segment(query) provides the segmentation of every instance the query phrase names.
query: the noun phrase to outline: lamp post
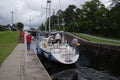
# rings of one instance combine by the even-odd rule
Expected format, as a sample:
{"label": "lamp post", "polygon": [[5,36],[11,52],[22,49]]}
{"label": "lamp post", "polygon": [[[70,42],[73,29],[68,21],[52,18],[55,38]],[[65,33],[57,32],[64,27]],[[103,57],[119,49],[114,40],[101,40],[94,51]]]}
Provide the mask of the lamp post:
{"label": "lamp post", "polygon": [[13,12],[14,14],[13,10],[11,13],[12,15],[11,20],[12,18],[12,27],[13,25]]}
{"label": "lamp post", "polygon": [[31,16],[29,16],[29,26],[31,29]]}

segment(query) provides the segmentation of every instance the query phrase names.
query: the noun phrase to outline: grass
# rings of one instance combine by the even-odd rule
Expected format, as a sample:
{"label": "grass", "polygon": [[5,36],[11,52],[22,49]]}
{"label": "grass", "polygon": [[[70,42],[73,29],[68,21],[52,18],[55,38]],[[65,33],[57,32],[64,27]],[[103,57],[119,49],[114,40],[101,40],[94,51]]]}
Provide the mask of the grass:
{"label": "grass", "polygon": [[108,40],[96,38],[86,35],[79,33],[72,33],[80,37],[89,41],[98,42],[111,44],[120,45],[120,40],[119,42],[117,41]]}
{"label": "grass", "polygon": [[19,33],[20,32],[18,32],[5,31],[1,32],[0,33],[0,66],[2,63],[6,58],[13,50],[16,46],[18,41]]}

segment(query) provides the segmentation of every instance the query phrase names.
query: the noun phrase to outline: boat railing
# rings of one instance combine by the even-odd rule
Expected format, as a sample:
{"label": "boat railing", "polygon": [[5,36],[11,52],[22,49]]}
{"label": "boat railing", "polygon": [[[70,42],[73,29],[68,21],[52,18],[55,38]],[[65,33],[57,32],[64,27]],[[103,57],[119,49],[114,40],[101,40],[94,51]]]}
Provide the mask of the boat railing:
{"label": "boat railing", "polygon": [[49,45],[49,50],[53,52],[55,54],[59,53],[66,54],[70,54],[68,55],[72,54],[75,54],[76,53],[74,48],[69,46],[68,48],[68,45],[63,45],[65,46],[61,45],[51,45],[50,47]]}

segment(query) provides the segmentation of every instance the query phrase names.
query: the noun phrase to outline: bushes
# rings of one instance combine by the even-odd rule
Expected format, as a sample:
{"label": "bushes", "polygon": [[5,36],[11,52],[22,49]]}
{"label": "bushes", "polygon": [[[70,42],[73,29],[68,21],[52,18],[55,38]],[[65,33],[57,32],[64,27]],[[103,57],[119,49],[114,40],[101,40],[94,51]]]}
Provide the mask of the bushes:
{"label": "bushes", "polygon": [[4,27],[0,26],[0,31],[5,31],[6,29]]}

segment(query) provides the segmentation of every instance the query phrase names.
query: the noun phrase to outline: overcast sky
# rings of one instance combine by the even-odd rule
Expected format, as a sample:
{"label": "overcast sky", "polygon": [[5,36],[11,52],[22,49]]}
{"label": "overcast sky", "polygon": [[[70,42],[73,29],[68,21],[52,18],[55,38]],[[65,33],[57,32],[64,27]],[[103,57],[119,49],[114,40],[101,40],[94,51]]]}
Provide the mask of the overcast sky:
{"label": "overcast sky", "polygon": [[[45,9],[44,9],[46,6],[46,1],[48,0],[0,0],[0,24],[3,25],[11,24],[12,22],[12,13],[11,13],[13,10],[13,23],[21,22],[24,23],[25,26],[29,26],[31,21],[32,28],[33,27],[38,27],[41,23],[45,21]],[[69,6],[67,5],[73,4],[77,6],[78,7],[80,7],[81,4],[84,4],[85,1],[90,1],[88,0],[52,0],[51,7],[51,8],[56,9],[60,9],[64,10]],[[99,0],[107,6],[109,2],[109,0]]]}

